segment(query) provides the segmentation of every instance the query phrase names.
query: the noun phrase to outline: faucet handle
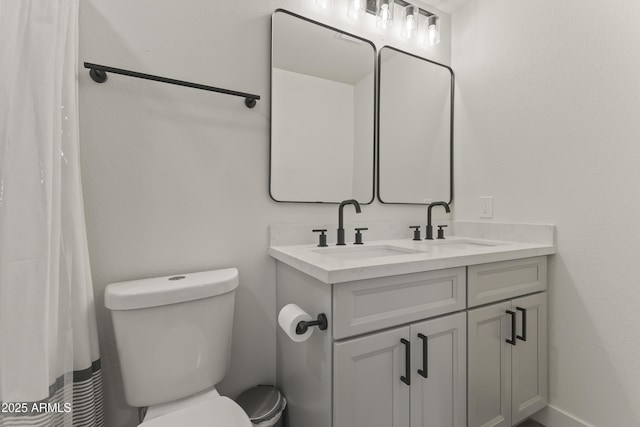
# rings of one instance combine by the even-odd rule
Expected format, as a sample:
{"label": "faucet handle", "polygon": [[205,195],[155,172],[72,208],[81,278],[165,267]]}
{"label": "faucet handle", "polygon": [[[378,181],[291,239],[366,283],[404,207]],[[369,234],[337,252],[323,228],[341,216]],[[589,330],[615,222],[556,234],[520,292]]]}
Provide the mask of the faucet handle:
{"label": "faucet handle", "polygon": [[445,225],[439,225],[437,226],[438,228],[437,235],[437,239],[445,239],[444,234],[444,228],[449,226]]}
{"label": "faucet handle", "polygon": [[368,230],[368,228],[363,227],[361,228],[355,228],[356,231],[355,240],[354,244],[358,245],[362,245],[363,244],[362,235],[362,231]]}
{"label": "faucet handle", "polygon": [[410,226],[409,228],[414,230],[413,240],[416,241],[420,241],[421,239],[421,234],[420,230],[421,226]]}
{"label": "faucet handle", "polygon": [[327,247],[327,237],[325,233],[327,232],[327,229],[314,229],[311,231],[315,232],[319,232],[320,233],[319,238],[319,244],[316,246],[321,247]]}

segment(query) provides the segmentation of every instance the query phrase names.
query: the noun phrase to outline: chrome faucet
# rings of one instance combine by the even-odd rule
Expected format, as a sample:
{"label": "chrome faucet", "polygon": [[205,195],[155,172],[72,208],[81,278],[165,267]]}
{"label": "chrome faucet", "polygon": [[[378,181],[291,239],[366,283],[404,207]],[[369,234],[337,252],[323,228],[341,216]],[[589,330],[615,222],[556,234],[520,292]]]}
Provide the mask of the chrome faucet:
{"label": "chrome faucet", "polygon": [[450,208],[448,203],[442,201],[440,202],[434,202],[429,205],[427,211],[427,217],[426,236],[425,240],[433,240],[433,232],[431,212],[433,207],[438,206],[443,206],[447,213],[450,213]]}
{"label": "chrome faucet", "polygon": [[337,241],[336,245],[345,245],[345,232],[343,223],[344,223],[343,219],[344,215],[343,212],[344,206],[349,205],[354,205],[356,213],[361,213],[360,205],[357,200],[353,199],[348,199],[350,200],[345,200],[340,203],[339,208],[339,214],[338,223],[339,221],[337,232]]}

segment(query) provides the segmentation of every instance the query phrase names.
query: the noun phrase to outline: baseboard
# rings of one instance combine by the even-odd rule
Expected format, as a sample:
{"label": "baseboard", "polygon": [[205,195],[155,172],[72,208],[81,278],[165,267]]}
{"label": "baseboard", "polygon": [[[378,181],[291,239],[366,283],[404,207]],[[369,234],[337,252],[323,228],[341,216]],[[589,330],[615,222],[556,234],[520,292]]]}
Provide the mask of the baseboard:
{"label": "baseboard", "polygon": [[552,406],[548,406],[532,416],[532,419],[542,424],[547,427],[595,427],[571,415],[564,411]]}

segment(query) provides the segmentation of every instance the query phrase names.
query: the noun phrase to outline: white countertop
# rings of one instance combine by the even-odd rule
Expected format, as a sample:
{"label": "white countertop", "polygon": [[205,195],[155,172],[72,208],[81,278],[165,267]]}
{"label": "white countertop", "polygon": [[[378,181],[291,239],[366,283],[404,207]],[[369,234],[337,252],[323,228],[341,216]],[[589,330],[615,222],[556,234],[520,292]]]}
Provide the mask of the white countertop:
{"label": "white countertop", "polygon": [[[361,246],[355,246],[351,243],[340,247],[333,245],[323,249],[314,244],[283,246],[272,246],[268,251],[270,256],[300,271],[328,284],[427,271],[531,257],[554,254],[556,250],[554,244],[513,242],[459,237],[448,237],[443,240],[423,241],[413,241],[409,239],[370,241]],[[355,259],[339,259],[331,255],[331,251],[351,248],[368,248],[372,250],[382,246],[421,252],[384,256],[367,257]],[[471,245],[463,245],[464,241]]]}

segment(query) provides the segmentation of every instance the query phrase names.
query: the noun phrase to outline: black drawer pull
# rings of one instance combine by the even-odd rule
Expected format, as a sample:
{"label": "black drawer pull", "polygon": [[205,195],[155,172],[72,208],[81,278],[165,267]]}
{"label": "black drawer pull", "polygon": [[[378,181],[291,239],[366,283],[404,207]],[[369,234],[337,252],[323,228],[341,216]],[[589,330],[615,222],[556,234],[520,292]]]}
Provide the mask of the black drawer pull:
{"label": "black drawer pull", "polygon": [[514,346],[516,345],[516,313],[512,311],[508,310],[505,312],[511,316],[511,339],[506,339],[506,342]]}
{"label": "black drawer pull", "polygon": [[422,369],[418,369],[418,374],[422,376],[424,378],[428,378],[428,337],[424,335],[421,333],[419,333],[418,336],[422,341],[423,343],[423,365]]}
{"label": "black drawer pull", "polygon": [[527,333],[527,310],[523,308],[519,307],[515,308],[522,313],[522,335],[517,335],[517,339],[519,339],[526,342],[527,338],[526,339]]}
{"label": "black drawer pull", "polygon": [[400,377],[401,381],[407,385],[410,386],[411,382],[410,381],[410,367],[411,363],[410,358],[410,351],[411,353],[410,345],[411,345],[409,341],[403,338],[402,337],[401,342],[401,343],[405,345],[405,375]]}

